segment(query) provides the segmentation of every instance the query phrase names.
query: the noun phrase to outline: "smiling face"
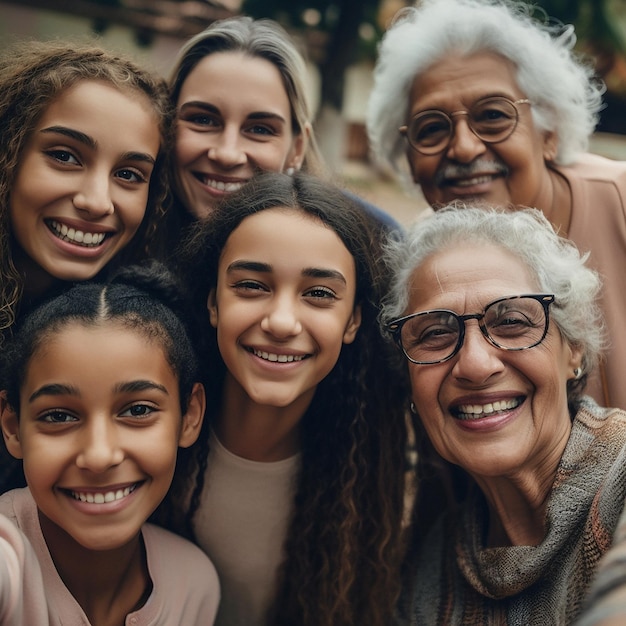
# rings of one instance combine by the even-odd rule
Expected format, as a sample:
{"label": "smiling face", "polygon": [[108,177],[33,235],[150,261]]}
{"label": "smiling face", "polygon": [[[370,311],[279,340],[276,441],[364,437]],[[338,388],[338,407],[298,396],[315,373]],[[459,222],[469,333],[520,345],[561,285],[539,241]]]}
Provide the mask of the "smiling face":
{"label": "smiling face", "polygon": [[5,441],[11,454],[23,459],[26,479],[42,516],[42,528],[60,529],[85,548],[96,550],[116,549],[136,537],[141,526],[165,496],[173,476],[178,446],[189,446],[196,440],[201,421],[203,402],[202,386],[195,386],[186,416],[181,416],[178,380],[168,363],[159,344],[145,340],[146,336],[117,325],[89,327],[70,322],[49,338],[31,358],[20,392],[20,419],[5,405],[1,417]]}
{"label": "smiling face", "polygon": [[356,277],[354,260],[336,233],[320,221],[296,210],[277,208],[265,210],[246,218],[230,235],[219,261],[217,288],[208,299],[211,322],[217,330],[219,348],[228,370],[228,375],[254,403],[265,406],[286,407],[296,404],[304,411],[310,402],[318,383],[334,368],[343,344],[353,342],[360,323],[360,310],[355,308]]}
{"label": "smiling face", "polygon": [[10,216],[13,233],[19,248],[15,255],[18,267],[27,273],[27,284],[52,277],[68,281],[91,279],[134,237],[145,214],[151,175],[160,145],[158,121],[150,103],[144,95],[124,93],[107,83],[84,80],[63,92],[47,108],[25,145],[10,197]]}
{"label": "smiling face", "polygon": [[[499,143],[485,143],[472,133],[467,123],[467,115],[453,116],[454,134],[447,149],[436,155],[424,155],[407,146],[407,156],[415,182],[419,184],[428,202],[436,206],[456,200],[480,200],[492,205],[518,204],[549,210],[549,175],[546,165],[556,155],[556,143],[553,135],[539,131],[534,125],[531,114],[532,104],[518,104],[519,121],[512,135]],[[483,52],[464,57],[452,53],[436,63],[414,80],[410,96],[407,122],[420,112],[431,109],[438,109],[448,114],[467,110],[477,101],[490,96],[503,96],[514,102],[527,97],[517,85],[514,65],[495,53]]]}
{"label": "smiling face", "polygon": [[[460,466],[476,477],[508,476],[544,467],[553,468],[561,455],[570,432],[571,424],[566,395],[566,382],[574,377],[574,369],[580,366],[581,354],[563,340],[555,324],[550,322],[548,334],[540,345],[523,351],[505,351],[490,344],[481,333],[475,319],[466,322],[465,341],[459,352],[450,361],[429,365],[409,364],[413,400],[423,425],[436,449],[445,459]],[[476,254],[476,246],[464,243],[429,256],[415,271],[409,284],[410,298],[406,314],[433,309],[448,309],[460,314],[480,313],[487,304],[500,297],[540,292],[537,284],[521,260],[504,250],[489,244],[481,245],[480,254]]]}
{"label": "smiling face", "polygon": [[177,104],[178,114],[176,145],[176,174],[178,191],[188,211],[198,219],[206,219],[223,196],[237,189],[259,171],[283,171],[291,167],[298,169],[304,157],[305,139],[302,134],[293,135],[290,102],[279,70],[270,62],[262,58],[249,56],[239,52],[222,52],[211,54],[202,59],[189,74],[182,86]]}

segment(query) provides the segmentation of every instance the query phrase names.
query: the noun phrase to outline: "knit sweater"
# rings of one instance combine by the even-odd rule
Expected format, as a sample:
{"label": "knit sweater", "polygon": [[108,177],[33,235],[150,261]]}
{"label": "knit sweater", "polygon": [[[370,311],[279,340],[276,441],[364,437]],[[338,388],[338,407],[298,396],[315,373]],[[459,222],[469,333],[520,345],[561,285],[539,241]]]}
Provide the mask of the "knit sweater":
{"label": "knit sweater", "polygon": [[546,509],[546,535],[539,545],[488,548],[484,542],[488,526],[487,504],[482,492],[476,488],[468,497],[456,519],[449,513],[438,521],[413,553],[413,578],[404,590],[399,609],[399,622],[413,626],[476,625],[494,624],[528,626],[570,625],[578,615],[600,558],[610,546],[626,498],[626,412],[616,409],[602,409],[588,397],[575,417],[568,443],[558,466]]}

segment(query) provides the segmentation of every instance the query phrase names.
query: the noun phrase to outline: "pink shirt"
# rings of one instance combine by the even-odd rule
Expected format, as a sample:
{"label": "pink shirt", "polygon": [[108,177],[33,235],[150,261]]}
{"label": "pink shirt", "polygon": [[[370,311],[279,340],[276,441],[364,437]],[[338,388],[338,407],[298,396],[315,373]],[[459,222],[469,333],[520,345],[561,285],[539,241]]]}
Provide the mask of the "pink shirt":
{"label": "pink shirt", "polygon": [[573,166],[553,168],[568,181],[572,196],[571,220],[568,236],[577,246],[581,252],[591,252],[588,264],[601,274],[603,282],[601,306],[605,317],[609,342],[605,365],[601,368],[601,375],[590,379],[586,392],[595,398],[599,404],[626,409],[626,162],[621,162],[590,154],[584,154]]}
{"label": "pink shirt", "polygon": [[38,560],[30,543],[23,533],[5,515],[0,515],[0,625],[5,626],[38,626],[48,624],[48,609],[44,595],[44,585]]}
{"label": "pink shirt", "polygon": [[[215,569],[206,555],[197,547],[183,538],[151,524],[145,524],[142,529],[149,573],[153,583],[153,590],[144,606],[126,616],[126,626],[209,626],[213,624],[219,601],[219,585]],[[11,490],[0,497],[0,514],[6,515],[29,539],[40,565],[46,593],[35,585],[31,590],[30,583],[24,590],[27,603],[43,611],[47,603],[51,626],[90,626],[88,619],[59,576],[43,536],[39,522],[37,508],[28,488]],[[46,622],[24,622],[25,626],[38,626]]]}

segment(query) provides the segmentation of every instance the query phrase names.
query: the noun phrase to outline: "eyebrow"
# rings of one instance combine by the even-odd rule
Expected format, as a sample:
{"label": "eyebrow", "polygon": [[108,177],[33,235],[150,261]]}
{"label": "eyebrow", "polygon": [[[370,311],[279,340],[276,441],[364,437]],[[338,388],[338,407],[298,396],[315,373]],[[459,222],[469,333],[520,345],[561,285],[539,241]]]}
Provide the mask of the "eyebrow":
{"label": "eyebrow", "polygon": [[57,383],[53,384],[44,385],[31,394],[28,400],[31,402],[42,396],[49,395],[54,396],[67,395],[80,396],[79,388],[64,384]]}
{"label": "eyebrow", "polygon": [[[80,397],[81,394],[79,389],[71,385],[58,383],[44,385],[31,394],[28,402],[32,402],[38,398],[44,396],[55,396],[68,395]],[[114,387],[114,393],[125,393],[152,390],[158,390],[169,396],[167,388],[162,385],[149,380],[135,380],[116,384]]]}
{"label": "eyebrow", "polygon": [[162,392],[167,395],[170,395],[166,387],[153,381],[147,380],[136,380],[117,384],[114,387],[115,392],[133,392],[151,390],[157,390]]}
{"label": "eyebrow", "polygon": [[55,125],[47,128],[41,129],[40,133],[60,134],[66,136],[79,142],[93,149],[97,147],[96,141],[88,135],[80,131],[64,126]]}
{"label": "eyebrow", "polygon": [[[231,263],[226,270],[228,273],[240,270],[244,270],[262,273],[270,273],[273,269],[270,264],[253,261],[242,260]],[[301,271],[302,276],[323,279],[334,279],[346,284],[348,283],[342,273],[336,270],[312,267],[310,268],[305,268]]]}
{"label": "eyebrow", "polygon": [[[75,140],[93,150],[97,149],[98,145],[94,139],[88,135],[78,130],[63,126],[57,125],[41,129],[40,133],[55,134],[59,134]],[[127,161],[139,161],[154,164],[156,160],[150,154],[132,151],[122,154],[120,160]]]}
{"label": "eyebrow", "polygon": [[[181,105],[180,110],[182,113],[188,108],[198,108],[217,115],[221,115],[220,109],[214,105],[206,102],[198,101],[189,101]],[[261,111],[256,111],[249,114],[246,119],[254,120],[275,119],[283,123],[287,123],[283,116],[276,113]]]}

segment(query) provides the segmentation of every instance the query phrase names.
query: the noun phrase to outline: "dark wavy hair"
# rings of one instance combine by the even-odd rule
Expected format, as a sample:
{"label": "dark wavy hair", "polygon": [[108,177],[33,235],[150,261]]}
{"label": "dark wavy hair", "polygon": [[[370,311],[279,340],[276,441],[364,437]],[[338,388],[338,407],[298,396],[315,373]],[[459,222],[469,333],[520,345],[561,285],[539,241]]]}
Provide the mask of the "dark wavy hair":
{"label": "dark wavy hair", "polygon": [[[207,335],[203,362],[212,379],[206,382],[208,398],[221,398],[226,367],[219,354],[215,330],[209,326],[206,311],[207,295],[216,285],[220,255],[231,233],[250,215],[275,207],[287,208],[314,217],[336,233],[354,258],[357,282],[355,303],[362,307],[362,322],[354,343],[343,346],[335,367],[318,386],[313,401],[301,420],[301,467],[285,549],[287,556],[281,567],[278,590],[267,623],[289,626],[389,625],[398,592],[404,488],[406,425],[402,404],[409,391],[398,353],[382,338],[377,325],[378,305],[389,279],[380,261],[378,237],[370,219],[337,188],[307,174],[262,173],[223,203],[206,223],[197,223],[182,255],[183,275],[193,276],[197,310],[203,311]],[[186,479],[170,491],[169,517],[164,520],[173,529],[193,538],[192,519],[199,505],[209,453],[209,430],[219,411],[219,402],[209,400],[206,419],[189,466],[178,476]]]}
{"label": "dark wavy hair", "polygon": [[14,264],[10,217],[11,192],[25,146],[40,119],[52,101],[72,86],[84,80],[95,80],[111,84],[123,93],[142,94],[151,107],[158,122],[161,137],[160,148],[151,178],[146,213],[135,237],[116,258],[115,265],[122,265],[150,256],[153,250],[159,225],[165,214],[165,204],[168,193],[169,156],[173,145],[173,108],[170,104],[166,83],[162,78],[141,68],[129,59],[118,56],[92,44],[83,42],[53,41],[46,42],[28,41],[18,43],[0,55],[0,196],[0,345],[9,328],[14,324],[22,292],[24,279]]}

